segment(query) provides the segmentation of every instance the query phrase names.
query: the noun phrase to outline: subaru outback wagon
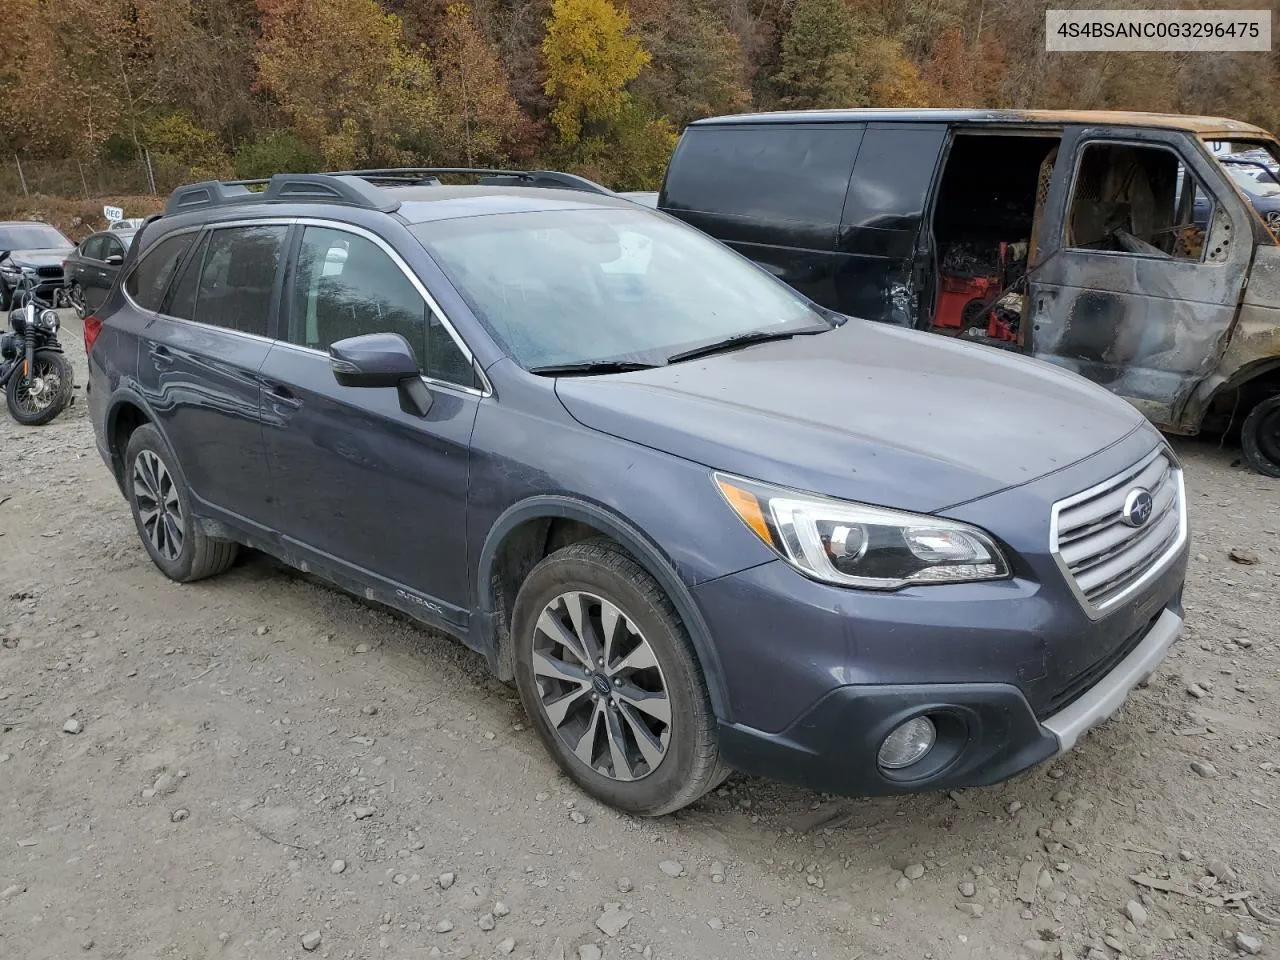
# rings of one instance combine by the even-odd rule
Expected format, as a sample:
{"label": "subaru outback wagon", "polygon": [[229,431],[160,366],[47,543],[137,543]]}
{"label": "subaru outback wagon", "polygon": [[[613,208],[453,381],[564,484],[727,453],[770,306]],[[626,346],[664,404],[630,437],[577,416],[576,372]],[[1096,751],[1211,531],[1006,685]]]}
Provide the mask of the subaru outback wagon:
{"label": "subaru outback wagon", "polygon": [[1034,360],[829,312],[695,228],[563,173],[488,175],[470,187],[420,181],[443,170],[276,176],[260,188],[215,182],[180,188],[136,238],[121,279],[85,327],[96,443],[132,509],[142,544],[164,575],[185,583],[225,571],[247,545],[448,633],[484,655],[496,676],[515,683],[536,732],[562,769],[588,793],[623,810],[656,816],[692,802],[737,769],[833,792],[868,795],[993,783],[1068,749],[1157,667],[1179,634],[1188,535],[1182,472],[1165,440],[1133,407],[1074,374]]}

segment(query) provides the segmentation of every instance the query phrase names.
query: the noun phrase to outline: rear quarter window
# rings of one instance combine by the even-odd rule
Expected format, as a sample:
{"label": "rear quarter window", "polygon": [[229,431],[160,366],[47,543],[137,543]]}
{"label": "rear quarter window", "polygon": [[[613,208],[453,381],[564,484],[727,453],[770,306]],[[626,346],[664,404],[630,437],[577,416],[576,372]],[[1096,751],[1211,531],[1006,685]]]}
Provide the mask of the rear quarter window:
{"label": "rear quarter window", "polygon": [[130,298],[142,308],[152,311],[159,311],[165,292],[197,235],[195,231],[163,238],[144,254],[125,280],[125,288]]}
{"label": "rear quarter window", "polygon": [[690,212],[729,218],[740,218],[762,224],[781,223],[833,228],[839,224],[850,176],[863,134],[863,124],[795,125],[775,124],[692,127],[686,131],[673,158],[665,186],[663,207],[674,212]]}

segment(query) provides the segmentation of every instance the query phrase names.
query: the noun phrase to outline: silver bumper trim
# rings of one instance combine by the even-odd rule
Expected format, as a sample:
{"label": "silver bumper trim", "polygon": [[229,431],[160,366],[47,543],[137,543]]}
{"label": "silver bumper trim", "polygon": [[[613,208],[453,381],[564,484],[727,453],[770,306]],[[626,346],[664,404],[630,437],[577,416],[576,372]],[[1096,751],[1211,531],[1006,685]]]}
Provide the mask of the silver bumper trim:
{"label": "silver bumper trim", "polygon": [[1043,721],[1042,725],[1059,739],[1059,754],[1071,750],[1085,732],[1115,712],[1134,688],[1151,676],[1165,658],[1171,646],[1182,633],[1183,618],[1166,609],[1135,649],[1081,697],[1062,710]]}

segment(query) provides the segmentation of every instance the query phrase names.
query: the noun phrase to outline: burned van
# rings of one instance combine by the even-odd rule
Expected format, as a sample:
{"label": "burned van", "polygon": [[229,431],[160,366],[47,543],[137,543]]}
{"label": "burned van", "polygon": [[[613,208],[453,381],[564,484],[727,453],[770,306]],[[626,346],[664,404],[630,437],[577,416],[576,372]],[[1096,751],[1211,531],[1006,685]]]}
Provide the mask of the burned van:
{"label": "burned van", "polygon": [[1230,119],[1092,111],[837,110],[731,116],[698,121],[685,130],[670,163],[658,207],[728,243],[816,301],[834,310],[1020,352],[1069,368],[1126,399],[1171,435],[1239,429],[1246,459],[1259,472],[1280,478],[1280,247],[1276,236],[1227,166],[1236,155],[1280,163],[1280,144],[1264,130]]}

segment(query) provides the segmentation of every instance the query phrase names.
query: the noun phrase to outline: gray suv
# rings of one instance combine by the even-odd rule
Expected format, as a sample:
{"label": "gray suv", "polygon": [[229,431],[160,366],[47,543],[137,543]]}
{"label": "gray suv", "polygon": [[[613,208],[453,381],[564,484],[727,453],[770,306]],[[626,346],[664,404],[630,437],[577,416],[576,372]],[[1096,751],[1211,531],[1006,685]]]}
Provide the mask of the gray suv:
{"label": "gray suv", "polygon": [[164,575],[185,583],[227,570],[241,545],[260,550],[448,633],[485,656],[496,676],[515,683],[536,733],[563,770],[591,795],[622,810],[656,816],[689,804],[737,769],[849,795],[892,793],[993,783],[1068,749],[1155,669],[1179,634],[1188,537],[1182,473],[1165,440],[1128,404],[1073,374],[1027,358],[831,313],[699,231],[568,174],[479,172],[466,187],[426,179],[460,172],[413,170],[277,176],[262,184],[205,183],[179,189],[136,237],[121,278],[84,328],[98,447],[132,509],[142,544]]}

